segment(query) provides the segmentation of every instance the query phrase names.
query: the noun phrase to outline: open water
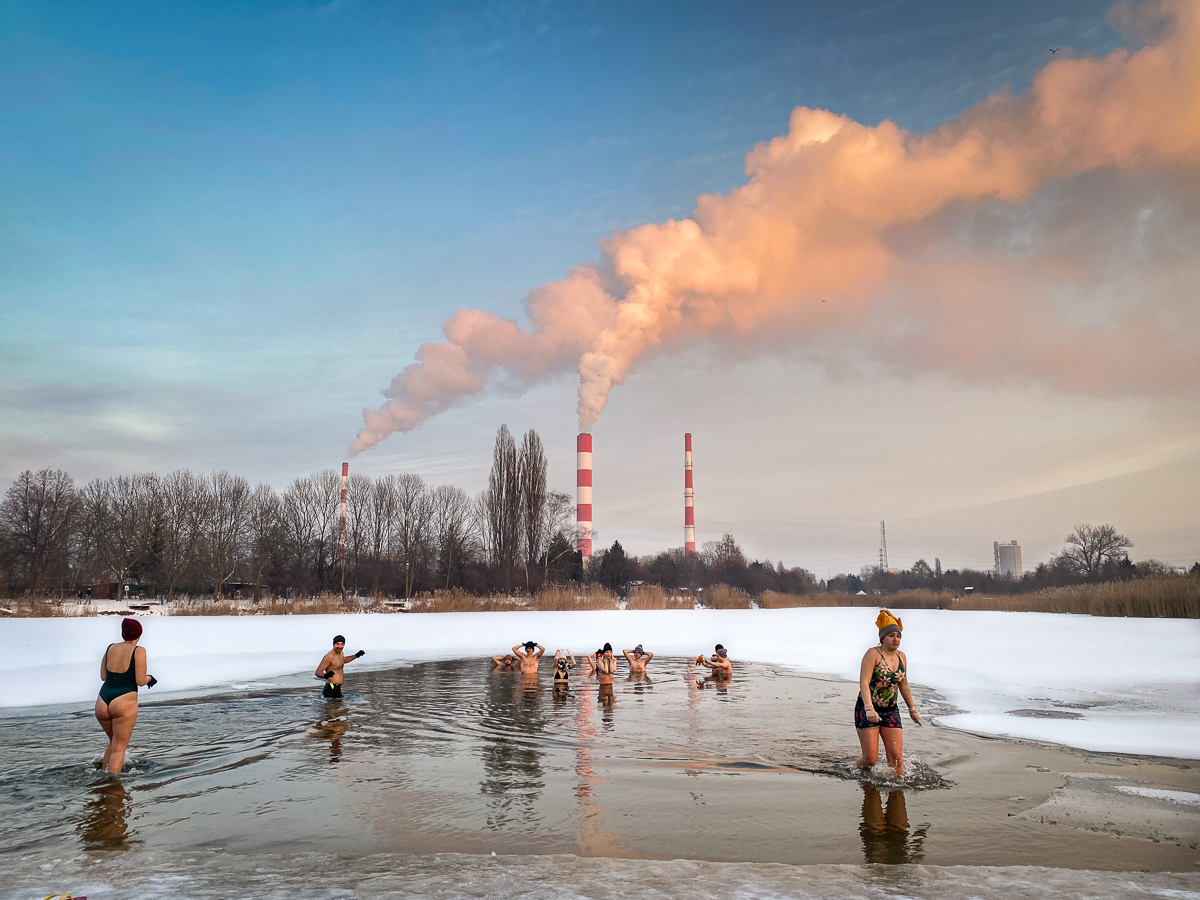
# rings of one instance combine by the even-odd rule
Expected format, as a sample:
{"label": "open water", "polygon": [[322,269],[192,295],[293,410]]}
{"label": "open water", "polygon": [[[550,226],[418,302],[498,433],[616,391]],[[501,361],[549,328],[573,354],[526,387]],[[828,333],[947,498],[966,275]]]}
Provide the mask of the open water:
{"label": "open water", "polygon": [[[1013,813],[1043,800],[1055,787],[1053,772],[1012,756],[1014,745],[905,722],[911,768],[905,783],[882,771],[863,781],[852,770],[858,747],[850,716],[855,686],[754,664],[741,665],[729,684],[703,683],[688,660],[655,659],[646,680],[618,680],[611,693],[579,676],[565,692],[552,689],[546,664],[539,679],[493,671],[489,661],[461,660],[374,671],[348,669],[345,699],[322,700],[317,682],[301,687],[282,682],[240,686],[223,696],[143,701],[126,773],[112,778],[95,767],[105,739],[89,710],[42,710],[0,720],[0,897],[31,897],[66,891],[91,897],[616,896],[638,884],[642,896],[884,896],[904,881],[906,896],[951,897],[970,884],[975,897],[1036,895],[1037,886],[1091,884],[1089,896],[1200,896],[1197,875],[1066,873],[1062,869],[1190,869],[1193,852],[1038,822]],[[1004,775],[962,760],[1005,756]],[[941,866],[1039,866],[1038,870],[945,870]]]}

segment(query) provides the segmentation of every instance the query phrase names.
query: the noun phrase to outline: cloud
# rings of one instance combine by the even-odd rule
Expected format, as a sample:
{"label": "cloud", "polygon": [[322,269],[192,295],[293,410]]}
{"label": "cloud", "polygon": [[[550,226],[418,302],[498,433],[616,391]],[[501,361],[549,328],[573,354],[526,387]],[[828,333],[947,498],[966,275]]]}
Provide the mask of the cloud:
{"label": "cloud", "polygon": [[[1200,168],[1200,4],[1177,0],[1120,7],[1113,18],[1154,38],[1136,53],[1121,49],[1102,58],[1052,59],[1022,96],[997,92],[938,129],[916,135],[887,120],[871,127],[826,110],[795,108],[787,133],[755,147],[745,158],[746,184],[728,194],[699,196],[691,217],[632,228],[601,242],[602,260],[530,293],[526,303],[529,327],[477,310],[459,310],[444,326],[446,341],[421,345],[416,360],[392,381],[381,409],[368,409],[352,450],[359,453],[397,431],[407,431],[500,380],[523,388],[575,367],[579,375],[579,427],[591,429],[611,393],[641,362],[699,341],[723,341],[752,354],[790,345],[836,366],[852,361],[904,371],[942,371],[968,379],[1028,379],[1070,391],[1179,391],[1200,381],[1200,353],[1189,281],[1195,262],[1162,243],[1153,210],[1166,203],[1186,232],[1196,230],[1195,186]],[[1096,206],[1095,191],[1106,184],[1136,189],[1137,214],[1125,224],[1078,217]],[[1141,243],[1144,253],[1121,252],[1117,269],[1108,250]],[[1067,236],[1047,231],[1047,222],[1072,223]]]}

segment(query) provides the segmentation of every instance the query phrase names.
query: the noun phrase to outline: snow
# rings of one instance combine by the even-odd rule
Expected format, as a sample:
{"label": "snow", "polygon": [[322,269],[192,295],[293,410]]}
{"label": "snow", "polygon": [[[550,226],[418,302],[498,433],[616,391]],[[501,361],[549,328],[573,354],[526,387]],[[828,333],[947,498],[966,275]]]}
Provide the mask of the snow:
{"label": "snow", "polygon": [[[734,660],[751,660],[856,680],[863,652],[875,643],[874,608],[811,608],[807,609],[456,613],[257,617],[149,617],[142,619],[151,672],[161,681],[151,698],[171,692],[215,693],[240,690],[257,681],[295,675],[311,684],[311,674],[336,632],[348,636],[348,651],[365,649],[368,657],[352,666],[410,664],[418,661],[499,654],[525,639],[583,654],[608,641],[619,650],[640,643],[660,655],[695,655],[723,642]],[[1114,618],[1032,613],[906,610],[903,644],[913,685],[931,687],[962,713],[940,716],[938,723],[970,731],[1061,744],[1088,750],[1200,759],[1200,622],[1195,620]],[[8,684],[20,687],[0,694],[0,707],[88,706],[99,687],[99,660],[106,644],[119,639],[118,619],[110,617],[1,620],[0,631],[6,650],[0,669]]]}
{"label": "snow", "polygon": [[1200,806],[1200,793],[1151,788],[1132,785],[1115,785],[1116,790],[1125,793],[1187,806]]}

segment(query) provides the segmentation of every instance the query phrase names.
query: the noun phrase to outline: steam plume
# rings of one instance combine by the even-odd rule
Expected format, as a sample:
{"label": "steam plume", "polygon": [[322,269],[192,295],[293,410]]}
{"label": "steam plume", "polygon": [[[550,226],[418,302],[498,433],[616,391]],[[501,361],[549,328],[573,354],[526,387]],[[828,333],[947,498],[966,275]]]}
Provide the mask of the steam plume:
{"label": "steam plume", "polygon": [[[1103,58],[1055,58],[1038,74],[1026,95],[993,94],[956,119],[926,133],[913,135],[888,120],[871,127],[825,110],[796,108],[786,134],[755,147],[745,159],[746,184],[726,195],[701,195],[691,217],[619,232],[601,243],[602,263],[574,268],[566,278],[531,291],[526,300],[529,328],[474,308],[460,310],[444,324],[445,342],[421,344],[414,362],[393,379],[381,409],[368,409],[352,450],[355,454],[478,393],[499,376],[525,387],[575,366],[579,375],[579,429],[590,430],[613,389],[642,361],[698,340],[721,340],[753,353],[782,342],[817,354],[855,356],[898,371],[946,371],[964,378],[1028,378],[1071,390],[1176,390],[1200,382],[1196,312],[1184,277],[1124,283],[1112,260],[1134,239],[1134,223],[1116,239],[1102,235],[1103,220],[1165,203],[1187,234],[1200,222],[1200,3],[1188,0],[1115,7],[1112,15],[1135,27],[1161,26],[1155,39],[1136,52],[1118,50]],[[1189,261],[1151,247],[1145,250],[1172,272]]]}

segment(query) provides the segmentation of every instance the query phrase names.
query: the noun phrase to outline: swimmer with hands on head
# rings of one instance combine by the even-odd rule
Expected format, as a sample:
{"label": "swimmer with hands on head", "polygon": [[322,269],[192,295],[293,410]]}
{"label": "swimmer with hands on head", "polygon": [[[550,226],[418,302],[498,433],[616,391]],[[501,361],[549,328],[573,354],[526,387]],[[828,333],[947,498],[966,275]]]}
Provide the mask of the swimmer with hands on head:
{"label": "swimmer with hands on head", "polygon": [[520,671],[528,674],[538,672],[540,658],[546,652],[544,647],[532,641],[528,641],[523,645],[515,645],[512,649],[513,653],[520,659]]}
{"label": "swimmer with hands on head", "polygon": [[109,644],[101,660],[100,675],[103,682],[95,704],[94,715],[110,740],[102,758],[102,768],[109,773],[118,774],[122,771],[126,752],[138,716],[138,688],[142,686],[153,687],[158,681],[147,673],[147,658],[145,649],[137,646],[142,633],[142,626],[135,618],[124,618],[121,624],[122,643]]}
{"label": "swimmer with hands on head", "polygon": [[903,737],[901,717],[898,708],[898,697],[903,696],[911,718],[918,726],[923,724],[909,688],[906,656],[899,649],[903,625],[900,619],[885,609],[880,611],[875,625],[879,630],[879,645],[865,652],[860,668],[860,692],[854,709],[854,720],[862,751],[858,764],[859,771],[869,771],[878,759],[878,742],[882,738],[888,764],[899,777],[903,777]]}
{"label": "swimmer with hands on head", "polygon": [[512,653],[502,656],[494,656],[491,658],[497,668],[504,671],[510,671],[515,668],[516,658]]}
{"label": "swimmer with hands on head", "polygon": [[344,678],[343,668],[347,662],[360,658],[365,655],[365,651],[359,650],[348,658],[344,656],[345,638],[341,634],[333,637],[333,648],[322,659],[315,672],[316,677],[326,681],[322,694],[325,698],[341,698]]}
{"label": "swimmer with hands on head", "polygon": [[568,650],[559,649],[555,651],[555,662],[553,672],[553,683],[556,688],[561,687],[565,688],[568,684],[570,670],[576,666],[576,661],[572,653]]}
{"label": "swimmer with hands on head", "polygon": [[597,651],[593,665],[600,684],[612,684],[617,665],[611,644],[606,642],[601,649]]}
{"label": "swimmer with hands on head", "polygon": [[627,661],[629,666],[630,676],[644,676],[646,673],[646,667],[653,657],[654,653],[644,651],[643,645],[639,644],[632,650],[627,649],[623,650],[623,654]]}

